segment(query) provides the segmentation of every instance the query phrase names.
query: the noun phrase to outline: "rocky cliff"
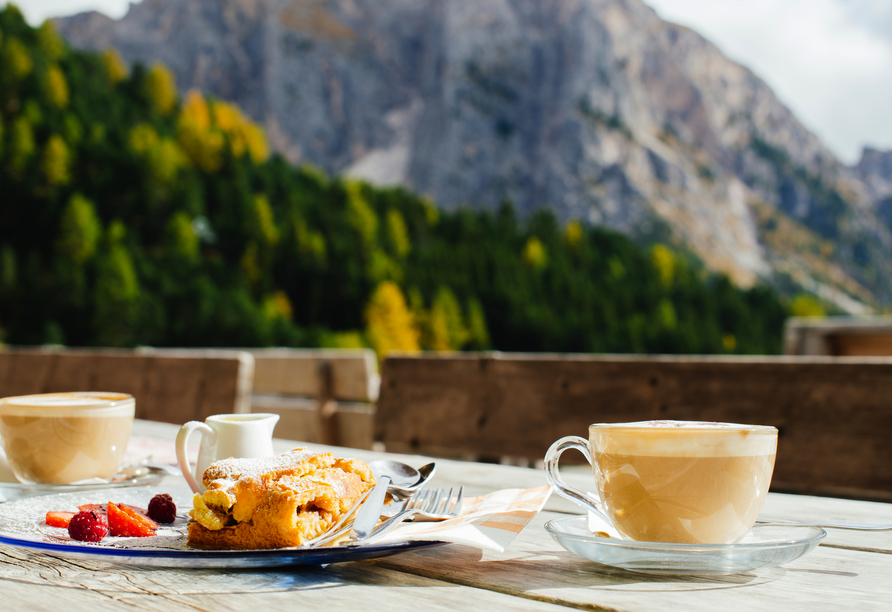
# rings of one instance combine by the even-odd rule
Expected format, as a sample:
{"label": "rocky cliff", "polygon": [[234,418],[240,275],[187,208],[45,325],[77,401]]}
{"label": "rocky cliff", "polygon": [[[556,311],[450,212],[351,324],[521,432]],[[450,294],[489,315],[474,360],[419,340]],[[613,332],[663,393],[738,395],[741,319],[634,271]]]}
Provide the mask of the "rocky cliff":
{"label": "rocky cliff", "polygon": [[656,238],[686,245],[708,264],[746,286],[763,277],[792,292],[805,288],[853,313],[892,302],[892,210],[890,158],[871,153],[854,169],[843,166],[778,100],[765,83],[693,31],[663,21],[640,0],[142,0],[119,22],[93,12],[57,21],[60,30],[74,46],[97,49],[116,46],[127,61],[162,61],[174,71],[180,88],[196,87],[235,102],[266,126],[274,146],[294,163],[310,162],[332,173],[355,175],[379,184],[400,183],[431,196],[440,206],[492,207],[509,198],[523,214],[547,206],[563,219],[578,218],[616,228],[644,239]]}

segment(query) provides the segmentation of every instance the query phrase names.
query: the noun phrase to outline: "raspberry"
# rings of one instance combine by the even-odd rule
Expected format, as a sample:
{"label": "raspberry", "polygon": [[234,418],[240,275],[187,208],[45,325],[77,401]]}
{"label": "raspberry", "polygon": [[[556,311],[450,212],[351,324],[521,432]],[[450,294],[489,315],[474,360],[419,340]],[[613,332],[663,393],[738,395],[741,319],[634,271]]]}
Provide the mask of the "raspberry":
{"label": "raspberry", "polygon": [[70,537],[75,540],[87,542],[98,542],[108,534],[108,526],[104,517],[92,510],[87,510],[76,513],[69,523],[68,530]]}
{"label": "raspberry", "polygon": [[164,493],[155,495],[150,501],[148,505],[148,517],[160,523],[174,523],[176,516],[176,507],[170,495]]}

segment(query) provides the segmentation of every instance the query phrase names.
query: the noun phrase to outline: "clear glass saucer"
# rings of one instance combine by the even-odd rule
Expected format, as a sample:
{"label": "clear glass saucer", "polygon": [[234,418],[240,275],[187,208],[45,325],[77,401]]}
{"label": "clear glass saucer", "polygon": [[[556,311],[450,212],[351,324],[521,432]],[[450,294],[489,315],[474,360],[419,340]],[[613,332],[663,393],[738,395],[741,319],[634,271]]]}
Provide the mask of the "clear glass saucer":
{"label": "clear glass saucer", "polygon": [[0,503],[7,502],[29,497],[46,495],[56,493],[89,491],[93,490],[148,486],[157,484],[166,477],[179,474],[179,472],[163,466],[132,466],[121,471],[109,480],[97,479],[74,484],[32,484],[16,482],[0,482]]}
{"label": "clear glass saucer", "polygon": [[691,575],[726,575],[773,567],[796,559],[813,550],[827,534],[823,529],[815,527],[787,526],[755,526],[740,542],[732,544],[683,544],[639,542],[599,536],[589,532],[587,516],[580,515],[551,520],[545,524],[545,528],[559,544],[572,553],[598,563],[631,571],[658,574]]}

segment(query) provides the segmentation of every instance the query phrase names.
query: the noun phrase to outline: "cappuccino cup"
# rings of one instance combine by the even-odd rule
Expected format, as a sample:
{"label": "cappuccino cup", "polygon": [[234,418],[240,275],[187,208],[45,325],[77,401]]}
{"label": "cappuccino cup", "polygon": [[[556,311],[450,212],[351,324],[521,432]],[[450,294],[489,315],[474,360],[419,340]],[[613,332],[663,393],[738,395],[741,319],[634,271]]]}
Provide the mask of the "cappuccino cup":
{"label": "cappuccino cup", "polygon": [[68,484],[94,478],[111,479],[116,473],[128,443],[135,412],[135,399],[129,394],[98,392],[72,392],[9,397],[0,399],[0,439],[10,468],[20,482],[28,484]]}
{"label": "cappuccino cup", "polygon": [[[645,422],[591,424],[588,441],[575,435],[563,438],[552,444],[544,460],[548,480],[558,494],[581,506],[615,528],[623,538],[642,542],[726,544],[739,540],[753,527],[768,492],[776,455],[777,431],[774,427],[723,423],[676,421],[649,421]],[[592,466],[597,494],[582,492],[566,485],[557,469],[560,455],[571,447],[581,452]]]}

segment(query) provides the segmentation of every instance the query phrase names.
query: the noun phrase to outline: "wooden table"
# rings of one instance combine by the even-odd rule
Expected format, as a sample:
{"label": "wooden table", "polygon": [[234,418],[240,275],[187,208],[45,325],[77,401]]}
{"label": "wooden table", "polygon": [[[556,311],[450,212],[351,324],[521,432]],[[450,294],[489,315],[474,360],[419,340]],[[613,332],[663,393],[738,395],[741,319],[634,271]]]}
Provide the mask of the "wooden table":
{"label": "wooden table", "polygon": [[[237,570],[230,571],[154,569],[61,559],[0,545],[0,610],[90,611],[141,609],[164,611],[307,610],[384,610],[388,612],[461,609],[555,611],[565,608],[602,611],[797,610],[892,610],[892,532],[865,533],[834,530],[812,553],[784,566],[740,575],[706,578],[656,577],[616,570],[576,557],[556,544],[542,527],[547,520],[578,512],[578,508],[554,494],[543,511],[517,538],[505,553],[490,553],[454,544],[375,560],[318,567],[298,567],[275,571]],[[770,518],[892,523],[892,505],[839,499],[770,494],[762,515]],[[539,486],[545,482],[543,471],[517,467],[439,460],[435,485],[464,484],[470,496],[502,488]],[[134,434],[173,441],[177,427],[138,420]],[[584,488],[590,476],[579,473],[564,475],[568,483]],[[338,449],[341,454],[369,459],[382,456],[375,452]],[[416,466],[427,462],[427,457],[395,456]],[[284,453],[296,443],[277,439],[276,450]]]}

